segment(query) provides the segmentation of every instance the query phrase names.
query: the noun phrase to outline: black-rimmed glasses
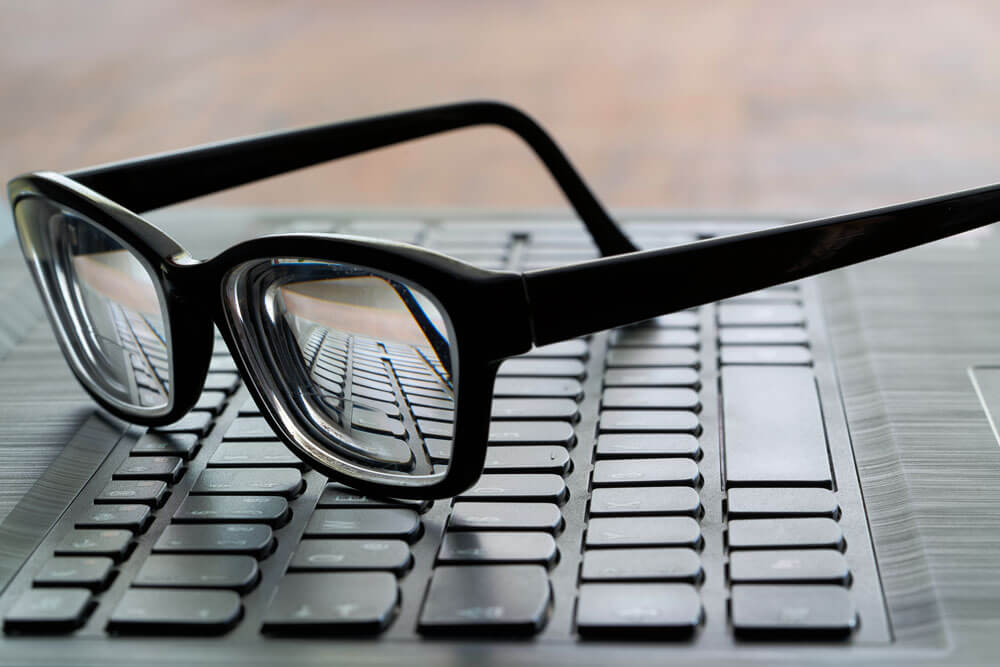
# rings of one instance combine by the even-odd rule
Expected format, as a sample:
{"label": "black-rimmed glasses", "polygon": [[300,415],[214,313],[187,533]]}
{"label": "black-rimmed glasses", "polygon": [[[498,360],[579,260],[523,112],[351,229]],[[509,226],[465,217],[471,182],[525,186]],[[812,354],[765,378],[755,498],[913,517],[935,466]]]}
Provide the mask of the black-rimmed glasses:
{"label": "black-rimmed glasses", "polygon": [[[502,103],[474,102],[411,111],[211,145],[67,173],[38,172],[14,178],[7,187],[20,241],[62,349],[75,375],[97,402],[117,416],[146,426],[171,423],[190,411],[201,393],[213,348],[213,323],[222,333],[249,389],[275,433],[299,456],[325,474],[376,495],[423,498],[452,496],[474,484],[485,460],[494,379],[500,361],[530,349],[831,270],[983,226],[1000,219],[1000,185],[874,210],[639,253],[610,217],[551,138],[526,115]],[[198,261],[137,214],[314,164],[437,133],[480,124],[505,126],[528,143],[552,174],[601,250],[602,259],[524,273],[484,270],[420,247],[371,239],[328,234],[287,234],[263,237],[239,244],[208,261]],[[420,433],[399,388],[402,381],[421,390],[421,407],[439,417],[433,435]]]}

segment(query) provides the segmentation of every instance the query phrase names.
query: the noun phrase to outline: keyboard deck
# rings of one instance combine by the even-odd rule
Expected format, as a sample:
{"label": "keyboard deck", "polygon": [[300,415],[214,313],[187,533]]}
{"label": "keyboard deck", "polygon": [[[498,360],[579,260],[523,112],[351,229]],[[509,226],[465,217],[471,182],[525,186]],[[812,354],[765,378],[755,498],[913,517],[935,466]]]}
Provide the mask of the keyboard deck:
{"label": "keyboard deck", "polygon": [[[217,635],[226,642],[303,635],[385,638],[515,636],[562,642],[598,638],[654,640],[713,646],[758,640],[880,645],[891,639],[855,467],[814,283],[804,281],[665,316],[651,322],[540,348],[503,364],[498,375],[485,474],[476,486],[452,501],[420,502],[365,498],[309,469],[275,439],[242,385],[220,338],[199,407],[173,426],[123,438],[0,598],[7,641],[44,632],[89,637],[162,634]],[[419,243],[484,267],[528,270],[595,257],[595,249],[575,225],[440,221],[331,223],[308,219],[287,229],[344,232]],[[450,415],[415,378],[396,378],[410,400],[406,410],[377,426],[391,434],[397,422],[428,437],[447,430]],[[712,234],[711,225],[688,229],[635,222],[628,231],[643,248],[683,243]],[[369,373],[338,378],[361,393],[381,391]]]}

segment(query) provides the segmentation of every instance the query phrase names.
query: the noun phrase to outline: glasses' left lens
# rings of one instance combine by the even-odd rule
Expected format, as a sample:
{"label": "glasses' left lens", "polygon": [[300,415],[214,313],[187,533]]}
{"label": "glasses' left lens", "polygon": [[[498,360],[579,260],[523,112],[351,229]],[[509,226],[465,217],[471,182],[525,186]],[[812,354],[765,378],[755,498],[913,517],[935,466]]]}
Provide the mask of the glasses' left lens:
{"label": "glasses' left lens", "polygon": [[22,248],[41,290],[67,358],[82,381],[106,400],[122,409],[151,416],[168,411],[170,405],[171,373],[168,339],[160,294],[146,264],[122,241],[94,221],[63,206],[41,198],[29,197],[17,203],[15,215]]}

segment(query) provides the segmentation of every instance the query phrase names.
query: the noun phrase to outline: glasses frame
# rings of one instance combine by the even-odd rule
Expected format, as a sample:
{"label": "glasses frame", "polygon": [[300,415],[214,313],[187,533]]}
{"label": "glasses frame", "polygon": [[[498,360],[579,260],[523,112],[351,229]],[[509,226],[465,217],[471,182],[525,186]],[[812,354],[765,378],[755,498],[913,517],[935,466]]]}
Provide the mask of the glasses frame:
{"label": "glasses frame", "polygon": [[[1000,186],[991,186],[889,207],[640,252],[611,218],[552,139],[533,120],[513,107],[497,102],[468,102],[242,139],[67,173],[37,172],[14,178],[7,186],[12,209],[27,197],[40,197],[75,211],[121,240],[152,269],[164,302],[173,372],[170,403],[163,414],[147,415],[107,400],[70,364],[82,385],[101,406],[118,417],[150,427],[174,422],[193,408],[203,388],[213,348],[213,324],[218,327],[249,390],[276,434],[307,464],[366,493],[407,498],[438,498],[456,495],[471,486],[481,475],[486,455],[494,380],[500,363],[531,348],[632,323],[828,271],[987,225],[1000,219]],[[422,485],[386,484],[350,476],[294,434],[274,408],[274,396],[240,334],[223,289],[231,272],[248,261],[288,257],[353,264],[398,277],[421,288],[439,302],[452,325],[458,351],[452,462],[441,480]],[[504,126],[526,142],[549,170],[602,252],[600,259],[522,273],[482,269],[425,248],[375,239],[329,234],[277,234],[241,242],[206,262],[193,259],[179,244],[139,215],[146,211],[323,162],[446,131],[483,124]],[[48,312],[68,359],[61,324]],[[657,285],[684,286],[680,289],[656,289]]]}

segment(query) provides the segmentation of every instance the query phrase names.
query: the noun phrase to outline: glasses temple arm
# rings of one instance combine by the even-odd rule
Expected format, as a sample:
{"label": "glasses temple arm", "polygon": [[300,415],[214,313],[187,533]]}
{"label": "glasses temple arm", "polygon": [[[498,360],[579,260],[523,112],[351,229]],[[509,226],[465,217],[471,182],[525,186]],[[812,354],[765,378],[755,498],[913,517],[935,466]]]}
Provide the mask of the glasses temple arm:
{"label": "glasses temple arm", "polygon": [[496,102],[483,101],[460,103],[414,110],[240,139],[74,171],[66,175],[127,208],[139,213],[325,162],[436,134],[479,125],[494,125],[506,128],[526,142],[543,163],[586,226],[604,256],[637,250],[606,211],[552,138],[531,118],[514,107]]}
{"label": "glasses temple arm", "polygon": [[804,222],[662,249],[629,254],[522,274],[531,315],[535,345],[542,345],[628,324],[840,268],[974,229],[1000,220],[1000,185],[996,185],[870,211]]}

